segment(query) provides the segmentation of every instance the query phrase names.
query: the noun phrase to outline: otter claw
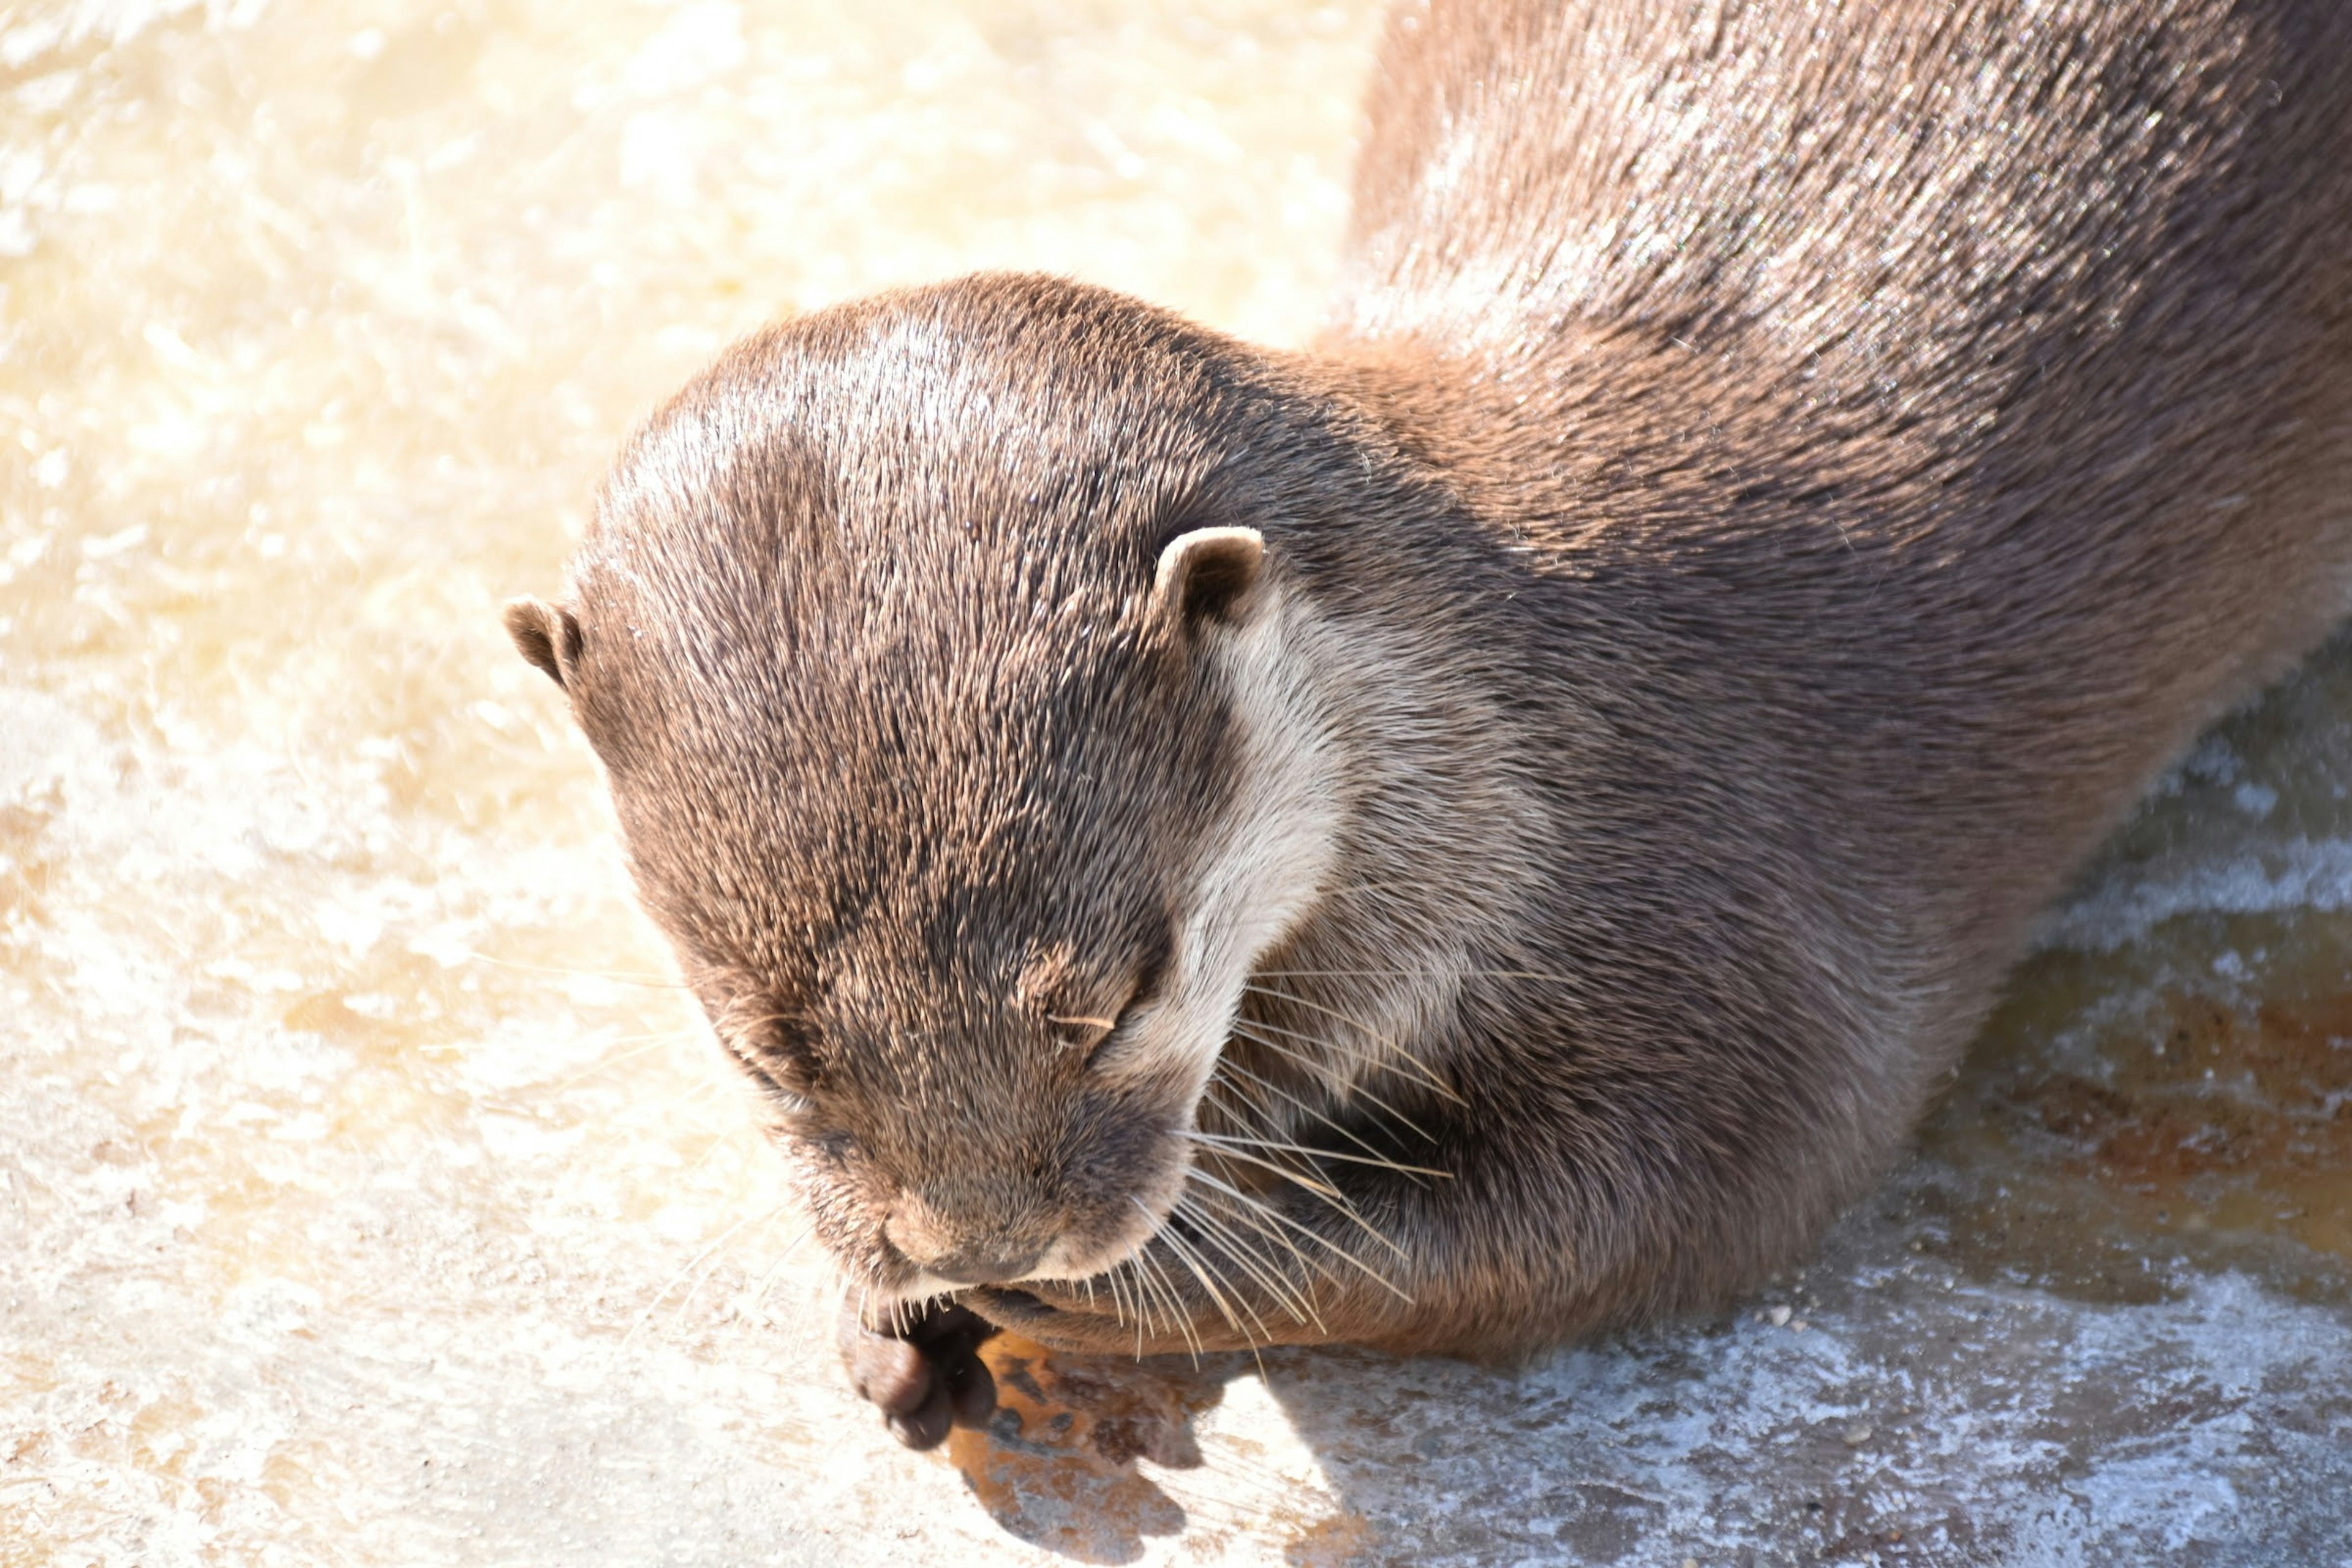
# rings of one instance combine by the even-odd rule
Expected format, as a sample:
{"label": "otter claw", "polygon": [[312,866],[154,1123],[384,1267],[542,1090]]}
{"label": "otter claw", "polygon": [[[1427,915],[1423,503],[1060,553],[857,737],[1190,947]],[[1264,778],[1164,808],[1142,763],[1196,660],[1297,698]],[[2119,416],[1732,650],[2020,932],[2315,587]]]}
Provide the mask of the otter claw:
{"label": "otter claw", "polygon": [[977,1340],[969,1352],[948,1366],[944,1381],[957,1425],[976,1428],[983,1425],[996,1409],[996,1390],[992,1372],[977,1353]]}
{"label": "otter claw", "polygon": [[892,1435],[906,1447],[919,1451],[931,1448],[945,1439],[952,1422],[951,1400],[944,1383],[935,1378],[929,1383],[928,1394],[921,1405],[908,1415],[890,1415],[886,1423]]}
{"label": "otter claw", "polygon": [[892,1434],[909,1448],[927,1449],[943,1441],[951,1426],[979,1426],[995,1411],[994,1379],[978,1355],[978,1347],[997,1330],[964,1308],[954,1304],[929,1310],[908,1324],[879,1330],[845,1309],[836,1328],[839,1347],[851,1384],[860,1397],[879,1407]]}

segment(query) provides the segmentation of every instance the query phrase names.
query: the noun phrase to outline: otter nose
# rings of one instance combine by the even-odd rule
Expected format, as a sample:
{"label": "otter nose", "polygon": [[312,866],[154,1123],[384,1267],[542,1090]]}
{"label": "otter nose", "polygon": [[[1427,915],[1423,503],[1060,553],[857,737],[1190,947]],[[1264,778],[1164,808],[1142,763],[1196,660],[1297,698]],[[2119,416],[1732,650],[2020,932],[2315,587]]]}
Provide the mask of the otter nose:
{"label": "otter nose", "polygon": [[1026,1277],[1044,1249],[1034,1244],[1018,1244],[1003,1237],[956,1237],[919,1205],[908,1205],[892,1214],[884,1225],[884,1235],[908,1259],[930,1275],[954,1285],[1005,1284]]}

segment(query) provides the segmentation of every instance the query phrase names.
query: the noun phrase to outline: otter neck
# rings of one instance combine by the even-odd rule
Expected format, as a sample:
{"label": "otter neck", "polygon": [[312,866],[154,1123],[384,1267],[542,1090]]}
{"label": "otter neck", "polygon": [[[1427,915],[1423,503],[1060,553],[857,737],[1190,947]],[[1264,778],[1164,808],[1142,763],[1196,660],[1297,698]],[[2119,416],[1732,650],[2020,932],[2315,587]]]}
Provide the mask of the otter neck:
{"label": "otter neck", "polygon": [[1265,701],[1263,679],[1238,669],[1232,681],[1245,752],[1285,752],[1320,794],[1319,830],[1328,835],[1312,890],[1256,948],[1238,994],[1224,1056],[1242,1070],[1213,1088],[1201,1118],[1297,1126],[1307,1108],[1445,1093],[1447,1043],[1465,978],[1489,970],[1523,931],[1551,833],[1544,805],[1526,784],[1528,743],[1475,648],[1465,657],[1466,639],[1302,582],[1287,586],[1276,610],[1285,700]]}

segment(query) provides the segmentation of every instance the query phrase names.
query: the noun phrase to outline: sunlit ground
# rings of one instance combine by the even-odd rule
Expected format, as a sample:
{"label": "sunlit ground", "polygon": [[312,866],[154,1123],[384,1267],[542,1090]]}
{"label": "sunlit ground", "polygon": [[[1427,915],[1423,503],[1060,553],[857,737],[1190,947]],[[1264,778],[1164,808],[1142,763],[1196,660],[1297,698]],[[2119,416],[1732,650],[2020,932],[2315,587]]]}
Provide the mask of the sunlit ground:
{"label": "sunlit ground", "polygon": [[1822,1261],[1733,1316],[1575,1351],[1521,1375],[1339,1353],[1120,1369],[998,1352],[1010,1414],[934,1457],[900,1454],[837,1385],[814,1312],[819,1281],[735,1091],[627,901],[592,761],[495,624],[503,596],[551,588],[603,463],[630,423],[730,338],[769,318],[889,284],[1003,264],[1076,273],[1276,343],[1312,333],[1333,262],[1373,8],[1281,4],[173,4],[88,0],[0,12],[0,1564],[1055,1561],[1782,1561],[2338,1563],[2352,1506],[2352,653],[2341,647],[2204,746],[2062,911],[1913,1162],[1842,1229]]}

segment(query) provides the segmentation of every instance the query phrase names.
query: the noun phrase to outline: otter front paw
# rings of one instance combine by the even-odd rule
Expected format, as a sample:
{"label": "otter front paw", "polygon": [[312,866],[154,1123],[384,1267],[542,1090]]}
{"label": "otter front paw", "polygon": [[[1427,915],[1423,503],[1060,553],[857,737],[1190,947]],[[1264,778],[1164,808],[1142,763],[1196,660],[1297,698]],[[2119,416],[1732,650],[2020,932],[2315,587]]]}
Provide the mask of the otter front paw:
{"label": "otter front paw", "polygon": [[878,1328],[863,1321],[854,1308],[845,1307],[836,1325],[837,1344],[852,1385],[859,1396],[880,1407],[894,1436],[911,1449],[929,1449],[942,1441],[954,1423],[976,1427],[995,1410],[994,1381],[977,1351],[998,1329],[959,1304],[930,1307],[902,1322]]}

